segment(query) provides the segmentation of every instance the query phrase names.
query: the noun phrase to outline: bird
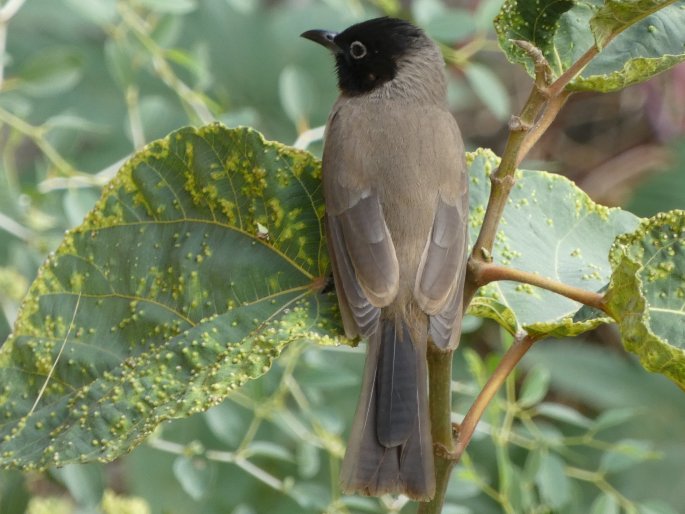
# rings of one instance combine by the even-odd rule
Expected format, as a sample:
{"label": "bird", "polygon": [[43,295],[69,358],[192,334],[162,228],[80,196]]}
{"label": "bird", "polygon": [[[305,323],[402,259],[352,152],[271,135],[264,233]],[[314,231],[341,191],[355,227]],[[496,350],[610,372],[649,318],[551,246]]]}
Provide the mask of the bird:
{"label": "bird", "polygon": [[357,23],[340,32],[309,30],[300,35],[325,47],[334,55],[339,95],[332,108],[325,129],[322,163],[325,232],[339,307],[346,337],[367,339],[367,348],[360,396],[340,474],[341,488],[344,493],[365,495],[402,494],[420,501],[429,501],[435,494],[433,448],[428,405],[427,348],[430,341],[440,349],[454,349],[460,338],[467,253],[468,185],[463,138],[447,104],[445,64],[438,46],[419,27],[399,18],[383,17]]}

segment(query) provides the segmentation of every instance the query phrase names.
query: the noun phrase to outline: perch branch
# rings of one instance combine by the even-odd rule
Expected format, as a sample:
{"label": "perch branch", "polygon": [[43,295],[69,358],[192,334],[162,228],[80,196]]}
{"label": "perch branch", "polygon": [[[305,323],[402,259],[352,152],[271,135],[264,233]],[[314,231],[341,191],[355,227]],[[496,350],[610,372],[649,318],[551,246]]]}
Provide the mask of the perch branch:
{"label": "perch branch", "polygon": [[494,281],[499,281],[504,280],[511,281],[515,281],[539,287],[566,297],[570,299],[600,310],[606,311],[603,294],[568,285],[563,283],[534,273],[516,269],[491,263],[472,262],[470,266],[475,267],[472,271],[476,283],[479,287]]}

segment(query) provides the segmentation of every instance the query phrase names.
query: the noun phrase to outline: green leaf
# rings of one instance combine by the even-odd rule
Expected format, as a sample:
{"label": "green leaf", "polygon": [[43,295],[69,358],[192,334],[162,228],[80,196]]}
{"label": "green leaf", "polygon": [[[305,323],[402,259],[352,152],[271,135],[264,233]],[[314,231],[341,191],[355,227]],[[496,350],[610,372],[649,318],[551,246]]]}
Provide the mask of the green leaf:
{"label": "green leaf", "polygon": [[472,514],[473,510],[470,508],[465,506],[446,503],[443,508],[441,512],[443,514]]}
{"label": "green leaf", "polygon": [[66,192],[63,198],[63,204],[65,213],[70,226],[74,226],[78,224],[82,221],[97,199],[97,195],[93,190],[82,188],[69,188]]}
{"label": "green leaf", "polygon": [[153,11],[163,13],[182,14],[186,14],[193,11],[197,8],[197,0],[136,0],[137,3]]}
{"label": "green leaf", "polygon": [[468,499],[477,497],[481,491],[477,483],[472,478],[474,477],[466,477],[462,468],[457,468],[450,474],[446,495],[446,500],[461,503]]}
{"label": "green leaf", "polygon": [[505,0],[498,15],[494,21],[495,30],[498,36],[499,44],[507,57],[511,62],[524,65],[530,75],[534,77],[534,64],[529,56],[521,48],[514,44],[511,40],[523,40],[531,43],[541,50],[543,54],[554,68],[557,76],[563,71],[556,67],[553,57],[556,50],[554,40],[561,16],[574,6],[574,0],[542,0],[538,1],[526,0]]}
{"label": "green leaf", "polygon": [[595,44],[600,50],[604,48],[608,42],[621,32],[628,28],[632,25],[665,7],[675,2],[675,0],[605,0],[604,4],[599,8],[590,21],[590,26],[595,39]]}
{"label": "green leaf", "polygon": [[356,496],[344,496],[339,500],[343,505],[351,509],[355,512],[366,512],[374,514],[378,513],[378,503],[376,499],[372,498]]}
{"label": "green leaf", "polygon": [[330,492],[328,488],[318,483],[312,482],[297,482],[294,486],[288,493],[297,503],[301,507],[309,511],[322,512],[326,510],[330,502]]}
{"label": "green leaf", "polygon": [[289,119],[297,126],[306,121],[314,104],[313,98],[314,92],[311,85],[312,81],[308,74],[303,70],[294,66],[286,66],[282,71],[279,78],[279,93],[281,104]]}
{"label": "green leaf", "polygon": [[474,17],[474,23],[477,29],[491,31],[493,27],[492,22],[500,10],[502,5],[502,0],[481,0],[475,8]]}
{"label": "green leaf", "polygon": [[604,411],[595,419],[592,425],[592,430],[597,432],[619,425],[621,425],[633,418],[638,414],[637,409],[627,407],[625,408],[617,408]]}
{"label": "green leaf", "polygon": [[509,98],[509,94],[497,75],[485,66],[475,63],[470,63],[463,71],[474,92],[498,120],[505,120],[511,113]]}
{"label": "green leaf", "polygon": [[[668,69],[685,60],[685,48],[680,34],[685,22],[685,3],[681,0],[675,3],[671,0],[632,1],[606,3],[588,23],[593,27],[597,15],[604,13],[604,18],[597,28],[613,26],[616,31],[619,27],[628,28],[607,45],[570,84],[569,89],[581,91],[591,91],[608,92],[615,91],[646,80],[663,71]],[[641,20],[636,10],[643,5],[649,12],[661,9]],[[596,42],[590,38],[583,43],[588,49]],[[575,47],[575,52],[568,56],[577,59],[579,47]],[[568,19],[568,30],[577,30]],[[605,37],[602,32],[594,37],[601,41]],[[626,6],[627,11],[623,13],[620,5]],[[611,16],[615,16],[615,26],[610,20]],[[581,14],[586,15],[592,13],[586,10]],[[627,20],[620,19],[622,15],[627,15]],[[560,37],[560,45],[564,44]],[[582,30],[587,30],[585,24]]]}
{"label": "green leaf", "polygon": [[104,25],[113,22],[117,15],[116,4],[116,0],[89,0],[86,2],[79,0],[66,0],[67,5],[86,19],[97,24]]}
{"label": "green leaf", "polygon": [[593,2],[563,0],[559,2],[548,0],[539,2],[531,0],[508,0],[503,6],[494,23],[500,45],[510,61],[524,65],[530,75],[534,77],[534,66],[531,58],[510,40],[517,39],[528,41],[540,49],[552,68],[554,78],[558,78],[594,46],[602,51],[566,87],[571,90],[610,92],[619,90],[633,84],[644,81],[684,60],[685,54],[680,31],[685,21],[685,11],[682,0],[609,0],[599,7]]}
{"label": "green leaf", "polygon": [[440,14],[447,8],[442,0],[416,0],[411,3],[412,16],[419,25],[426,25],[430,20],[440,16]]}
{"label": "green leaf", "polygon": [[[560,176],[538,171],[519,171],[516,176],[517,182],[510,195],[493,248],[494,262],[549,277],[567,284],[594,291],[601,291],[609,281],[611,270],[607,257],[611,245],[617,235],[632,230],[638,225],[639,219],[626,211],[607,208],[596,204],[569,180]],[[514,335],[522,329],[540,336],[574,336],[611,321],[609,317],[562,296],[532,286],[503,281],[490,284],[480,289],[470,307],[470,314],[493,319]],[[468,156],[470,167],[470,242],[475,242],[489,196],[490,174],[498,166],[499,160],[489,151],[479,150]]]}
{"label": "green leaf", "polygon": [[299,475],[306,479],[310,479],[316,476],[319,472],[321,465],[321,460],[319,454],[319,449],[308,441],[300,441],[297,446],[296,457]]}
{"label": "green leaf", "polygon": [[537,366],[531,369],[526,376],[524,381],[521,387],[521,391],[518,403],[524,408],[530,407],[537,404],[546,396],[549,389],[550,379],[550,372],[545,368]]}
{"label": "green leaf", "polygon": [[266,441],[255,441],[248,446],[245,451],[245,455],[251,457],[256,456],[261,457],[265,457],[270,459],[279,460],[286,462],[292,462],[295,460],[293,454],[286,448],[280,445]]}
{"label": "green leaf", "polygon": [[588,428],[592,422],[590,419],[584,416],[576,410],[566,405],[555,403],[541,403],[536,409],[536,413],[541,416],[584,428]]}
{"label": "green leaf", "polygon": [[27,60],[23,65],[18,76],[22,81],[22,87],[24,91],[32,95],[41,97],[55,95],[70,90],[80,81],[83,73],[83,58],[80,51],[74,48],[66,47],[52,47],[44,50]]}
{"label": "green leaf", "polygon": [[309,154],[266,141],[252,130],[211,125],[200,129],[183,129],[145,148],[123,167],[81,226],[68,233],[57,251],[44,263],[24,302],[13,333],[0,350],[0,414],[1,466],[40,468],[80,461],[111,460],[137,445],[164,420],[188,416],[220,403],[233,389],[266,372],[285,344],[295,340],[331,341],[327,336],[339,333],[334,295],[319,293],[328,264],[322,237],[319,163]]}
{"label": "green leaf", "polygon": [[542,455],[536,478],[536,484],[539,490],[541,499],[549,506],[556,510],[562,507],[571,500],[571,495],[570,480],[565,473],[563,460],[555,454],[547,453]]}
{"label": "green leaf", "polygon": [[110,74],[116,81],[121,88],[125,90],[135,81],[136,75],[136,60],[132,57],[136,54],[124,40],[109,39],[105,42],[104,51],[105,63]]}
{"label": "green leaf", "polygon": [[534,481],[539,469],[543,453],[542,449],[535,448],[529,451],[525,461],[522,477],[526,482],[532,482]]}
{"label": "green leaf", "polygon": [[212,483],[213,473],[213,463],[203,458],[196,456],[186,456],[182,455],[175,459],[172,467],[174,475],[185,492],[192,498],[197,501],[202,499],[210,489]]}
{"label": "green leaf", "polygon": [[413,17],[418,24],[424,28],[428,35],[437,40],[449,44],[453,44],[458,41],[463,40],[474,32],[475,28],[473,16],[469,10],[456,8],[448,8],[442,0],[418,0],[411,3],[411,8]]}
{"label": "green leaf", "polygon": [[672,507],[661,500],[651,500],[644,503],[638,505],[638,510],[639,514],[678,514]]}
{"label": "green leaf", "polygon": [[26,486],[26,478],[24,474],[16,471],[2,471],[0,474],[0,511],[4,514],[26,514],[28,505],[31,497]]}
{"label": "green leaf", "polygon": [[651,448],[651,443],[644,441],[625,439],[614,445],[610,450],[603,454],[600,464],[600,469],[604,472],[613,473],[625,470],[637,464],[646,460],[655,458],[657,455]]}
{"label": "green leaf", "polygon": [[424,27],[427,33],[436,40],[449,44],[453,44],[466,38],[472,34],[475,28],[471,12],[465,9],[451,8],[446,8],[425,22]]}
{"label": "green leaf", "polygon": [[611,250],[610,259],[613,270],[610,287],[607,296],[607,306],[619,326],[624,347],[639,356],[642,366],[648,370],[663,374],[678,384],[681,388],[685,388],[685,211],[670,211],[645,220],[634,232],[618,237]]}
{"label": "green leaf", "polygon": [[601,493],[595,500],[592,504],[589,514],[620,514],[620,510],[619,506],[613,496],[611,496],[605,493]]}
{"label": "green leaf", "polygon": [[232,448],[237,448],[248,430],[251,417],[249,411],[238,405],[229,401],[224,402],[206,411],[204,415],[207,424],[215,437]]}
{"label": "green leaf", "polygon": [[98,464],[71,464],[51,472],[56,476],[58,480],[64,484],[73,498],[80,507],[93,508],[100,504],[102,498],[104,493],[105,481],[102,472],[102,467]]}

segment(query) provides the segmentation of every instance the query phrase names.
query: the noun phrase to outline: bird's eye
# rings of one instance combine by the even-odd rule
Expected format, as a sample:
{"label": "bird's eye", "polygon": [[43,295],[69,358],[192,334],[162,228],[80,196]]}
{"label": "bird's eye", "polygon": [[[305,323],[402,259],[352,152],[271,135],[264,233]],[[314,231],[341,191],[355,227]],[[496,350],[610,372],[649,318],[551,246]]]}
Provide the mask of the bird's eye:
{"label": "bird's eye", "polygon": [[353,41],[350,46],[350,54],[353,58],[358,60],[362,58],[367,55],[367,50],[364,44],[359,41]]}

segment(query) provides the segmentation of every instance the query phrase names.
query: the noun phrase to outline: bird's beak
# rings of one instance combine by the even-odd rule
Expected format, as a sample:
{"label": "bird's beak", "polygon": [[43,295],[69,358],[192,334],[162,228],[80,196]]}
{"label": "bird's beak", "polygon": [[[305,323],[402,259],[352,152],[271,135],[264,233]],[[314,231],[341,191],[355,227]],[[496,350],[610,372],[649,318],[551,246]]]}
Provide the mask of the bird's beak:
{"label": "bird's beak", "polygon": [[337,53],[341,51],[340,47],[334,42],[334,38],[339,34],[338,33],[324,30],[309,30],[304,32],[300,36],[315,42],[322,45],[330,50],[334,53]]}

